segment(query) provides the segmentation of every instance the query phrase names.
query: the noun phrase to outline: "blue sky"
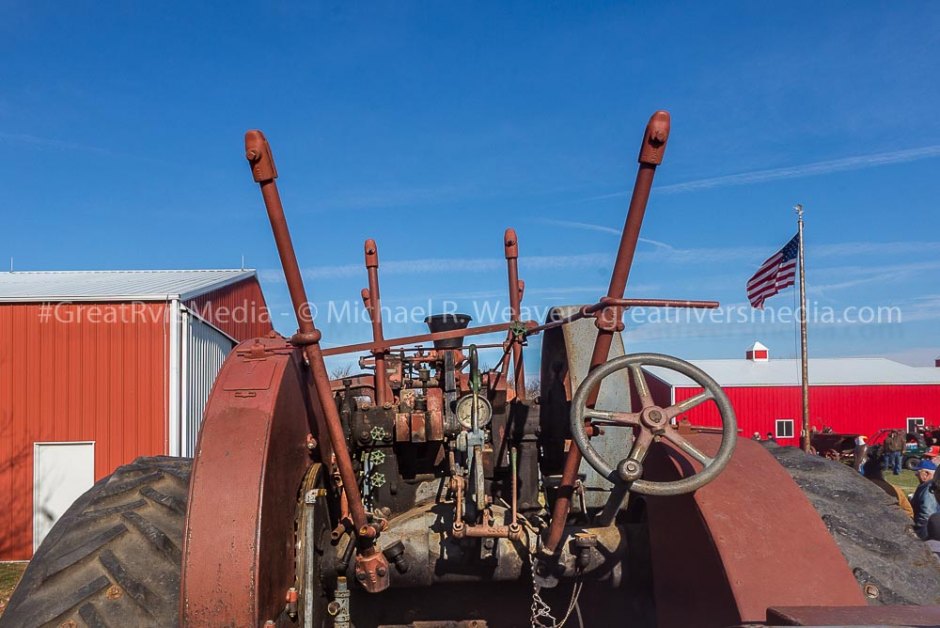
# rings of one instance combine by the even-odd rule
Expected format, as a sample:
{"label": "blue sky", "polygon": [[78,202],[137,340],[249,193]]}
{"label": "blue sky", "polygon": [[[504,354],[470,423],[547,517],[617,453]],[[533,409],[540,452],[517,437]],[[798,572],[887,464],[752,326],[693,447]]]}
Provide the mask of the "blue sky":
{"label": "blue sky", "polygon": [[[361,243],[369,236],[379,241],[386,306],[454,300],[463,309],[505,307],[501,238],[507,225],[518,229],[529,306],[595,301],[604,291],[633,179],[642,130],[651,112],[661,108],[672,112],[672,134],[650,203],[629,296],[715,299],[731,305],[744,303],[745,280],[795,231],[794,202],[806,206],[809,298],[820,307],[898,307],[904,322],[887,324],[814,324],[809,331],[813,356],[888,355],[921,365],[940,355],[940,213],[940,80],[940,9],[930,2],[724,3],[270,3],[14,2],[0,3],[0,138],[5,227],[0,234],[0,253],[20,270],[53,269],[239,267],[257,268],[280,331],[293,329],[265,214],[242,154],[243,131],[261,127],[274,147],[283,197],[313,302],[356,300],[365,282]],[[734,357],[759,338],[778,356],[793,356],[796,348],[792,323],[637,324],[627,331],[630,349],[662,351],[689,358]],[[364,341],[369,325],[324,323],[325,343]],[[386,335],[417,333],[420,323],[392,321]],[[768,302],[792,307],[792,289]]]}

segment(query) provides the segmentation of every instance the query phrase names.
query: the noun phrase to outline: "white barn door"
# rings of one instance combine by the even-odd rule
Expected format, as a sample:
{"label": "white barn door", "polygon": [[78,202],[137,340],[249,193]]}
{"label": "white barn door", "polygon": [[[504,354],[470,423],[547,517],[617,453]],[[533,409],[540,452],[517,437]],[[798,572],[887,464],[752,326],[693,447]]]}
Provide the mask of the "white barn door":
{"label": "white barn door", "polygon": [[94,442],[52,442],[34,444],[33,527],[33,546],[34,552],[55,523],[73,503],[80,496],[94,485]]}

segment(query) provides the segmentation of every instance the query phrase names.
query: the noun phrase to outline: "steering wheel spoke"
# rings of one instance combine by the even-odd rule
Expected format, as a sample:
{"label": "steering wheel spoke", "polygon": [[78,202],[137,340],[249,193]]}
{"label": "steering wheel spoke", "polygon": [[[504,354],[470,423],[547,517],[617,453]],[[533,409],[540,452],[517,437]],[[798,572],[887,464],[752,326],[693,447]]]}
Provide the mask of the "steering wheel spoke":
{"label": "steering wheel spoke", "polygon": [[609,411],[593,409],[586,409],[583,416],[591,419],[596,423],[603,423],[615,425],[630,426],[637,427],[641,424],[638,413]]}
{"label": "steering wheel spoke", "polygon": [[710,391],[706,390],[702,392],[678,403],[668,407],[664,411],[669,419],[675,418],[679,415],[690,410],[695,407],[707,401],[716,398]]}
{"label": "steering wheel spoke", "polygon": [[646,457],[648,453],[650,445],[654,442],[654,435],[650,430],[642,429],[636,438],[631,449],[628,459],[638,462],[642,462]]}
{"label": "steering wheel spoke", "polygon": [[648,384],[640,364],[629,366],[642,408],[647,408],[655,405],[649,388]]}
{"label": "steering wheel spoke", "polygon": [[704,453],[693,445],[686,439],[674,428],[669,426],[662,435],[665,439],[706,467],[714,463],[714,459]]}

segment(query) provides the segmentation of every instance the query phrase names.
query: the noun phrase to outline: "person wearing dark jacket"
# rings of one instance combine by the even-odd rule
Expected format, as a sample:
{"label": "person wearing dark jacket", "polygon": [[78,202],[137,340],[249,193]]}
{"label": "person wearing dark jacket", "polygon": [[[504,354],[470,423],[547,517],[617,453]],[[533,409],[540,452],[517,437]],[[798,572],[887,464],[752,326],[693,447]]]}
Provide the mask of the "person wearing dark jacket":
{"label": "person wearing dark jacket", "polygon": [[923,460],[915,470],[920,483],[912,496],[911,503],[914,513],[914,529],[917,535],[923,540],[927,540],[927,524],[930,517],[938,511],[938,502],[933,481],[937,467],[932,461]]}
{"label": "person wearing dark jacket", "polygon": [[899,430],[892,430],[885,439],[883,447],[885,452],[884,465],[885,469],[891,468],[895,476],[900,475],[902,462],[902,454],[905,444],[904,439]]}
{"label": "person wearing dark jacket", "polygon": [[936,513],[928,519],[927,530],[928,537],[926,542],[929,548],[940,561],[940,513]]}

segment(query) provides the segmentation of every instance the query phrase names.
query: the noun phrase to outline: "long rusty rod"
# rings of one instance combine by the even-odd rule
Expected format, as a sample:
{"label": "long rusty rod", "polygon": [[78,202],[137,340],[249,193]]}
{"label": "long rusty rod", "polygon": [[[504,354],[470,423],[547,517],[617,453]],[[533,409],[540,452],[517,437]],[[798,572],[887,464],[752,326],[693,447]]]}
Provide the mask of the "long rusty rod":
{"label": "long rusty rod", "polygon": [[[518,277],[518,239],[514,229],[507,228],[504,235],[504,249],[508,272],[508,284],[511,319],[514,323],[520,320],[521,302],[525,285]],[[511,331],[509,340],[512,344],[515,391],[517,399],[524,400],[526,396],[525,377],[523,358],[523,349],[520,339]]]}
{"label": "long rusty rod", "polygon": [[[514,323],[498,323],[494,324],[471,328],[429,333],[411,336],[386,339],[379,343],[375,342],[367,342],[328,348],[323,350],[323,355],[327,356],[366,351],[374,351],[383,349],[396,348],[406,345],[446,339],[467,337],[505,331],[511,328]],[[524,321],[523,325],[528,329],[538,325],[533,321]]]}
{"label": "long rusty rod", "polygon": [[328,373],[319,344],[320,334],[313,322],[300,271],[276,184],[277,174],[269,144],[260,130],[250,130],[245,135],[246,156],[251,166],[254,180],[259,183],[271,225],[299,328],[296,342],[302,346],[306,360],[309,364],[320,407],[325,416],[326,435],[333,450],[352,518],[360,541],[360,553],[369,554],[376,552],[373,538],[377,533],[374,527],[369,524],[336,406],[332,397]]}
{"label": "long rusty rod", "polygon": [[625,309],[632,307],[648,307],[706,309],[716,309],[720,304],[716,301],[701,301],[658,299],[611,299],[604,297],[597,303],[582,307],[574,314],[548,322],[526,330],[526,336],[532,335],[592,316],[596,312],[611,306],[619,306]]}
{"label": "long rusty rod", "polygon": [[[367,309],[370,317],[373,333],[373,340],[378,346],[384,341],[380,292],[379,288],[378,273],[379,260],[377,246],[373,239],[367,239],[364,245],[365,260],[368,276],[368,298]],[[377,406],[383,407],[388,400],[387,372],[385,366],[385,349],[379,349],[373,352],[375,363],[375,390]]]}
{"label": "long rusty rod", "polygon": [[[662,161],[670,128],[670,115],[665,111],[657,111],[651,117],[645,131],[638,160],[639,166],[632,196],[607,294],[608,299],[619,300],[623,297],[631,268],[656,168]],[[555,554],[561,542],[582,457],[579,449],[572,443],[567,454],[544,548],[547,553]],[[598,329],[589,369],[595,368],[607,361],[614,332],[620,330],[623,306],[613,305],[605,308],[602,315],[595,319]],[[588,404],[592,407],[597,398],[599,387],[589,395]]]}

